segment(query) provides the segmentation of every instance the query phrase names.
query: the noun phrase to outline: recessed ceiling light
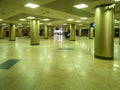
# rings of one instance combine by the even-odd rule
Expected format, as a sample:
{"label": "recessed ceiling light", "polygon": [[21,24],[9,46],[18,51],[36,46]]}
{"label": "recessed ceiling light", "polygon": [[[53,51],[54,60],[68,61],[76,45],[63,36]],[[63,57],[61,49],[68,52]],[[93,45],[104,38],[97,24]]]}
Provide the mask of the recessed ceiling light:
{"label": "recessed ceiling light", "polygon": [[67,19],[67,21],[73,21],[75,19],[69,18],[71,19]]}
{"label": "recessed ceiling light", "polygon": [[26,18],[30,19],[35,19],[35,17],[29,16],[29,17]]}
{"label": "recessed ceiling light", "polygon": [[50,19],[46,19],[48,18],[44,19],[42,20],[44,21],[50,21]]}
{"label": "recessed ceiling light", "polygon": [[18,19],[21,21],[25,21],[27,19]]}
{"label": "recessed ceiling light", "polygon": [[120,1],[120,0],[115,0],[116,2],[119,1]]}
{"label": "recessed ceiling light", "polygon": [[82,22],[80,20],[76,20],[75,22]]}
{"label": "recessed ceiling light", "polygon": [[83,17],[81,18],[80,19],[84,20],[89,18],[86,17]]}
{"label": "recessed ceiling light", "polygon": [[72,6],[79,9],[88,7],[88,5],[84,4],[79,4],[77,5]]}
{"label": "recessed ceiling light", "polygon": [[25,5],[25,7],[34,8],[40,7],[39,6],[39,5],[31,3],[29,3]]}

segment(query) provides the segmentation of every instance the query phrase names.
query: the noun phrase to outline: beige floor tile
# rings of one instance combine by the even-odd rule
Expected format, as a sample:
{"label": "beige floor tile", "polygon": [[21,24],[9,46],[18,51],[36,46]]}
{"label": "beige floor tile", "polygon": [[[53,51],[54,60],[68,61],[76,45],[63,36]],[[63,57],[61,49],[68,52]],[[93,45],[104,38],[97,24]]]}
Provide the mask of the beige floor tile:
{"label": "beige floor tile", "polygon": [[119,39],[117,38],[114,39],[114,60],[102,60],[95,58],[94,57],[94,39],[90,39],[87,37],[76,37],[76,41],[69,41],[69,39],[63,39],[63,41],[53,40],[52,38],[47,40],[42,38],[40,40],[40,45],[34,46],[30,45],[30,38],[24,37],[17,37],[15,42],[10,42],[8,38],[3,38],[5,39],[0,40],[0,64],[1,64],[9,59],[19,59],[20,61],[8,69],[0,69],[0,90],[120,90],[120,77],[119,79],[120,73],[120,50]]}

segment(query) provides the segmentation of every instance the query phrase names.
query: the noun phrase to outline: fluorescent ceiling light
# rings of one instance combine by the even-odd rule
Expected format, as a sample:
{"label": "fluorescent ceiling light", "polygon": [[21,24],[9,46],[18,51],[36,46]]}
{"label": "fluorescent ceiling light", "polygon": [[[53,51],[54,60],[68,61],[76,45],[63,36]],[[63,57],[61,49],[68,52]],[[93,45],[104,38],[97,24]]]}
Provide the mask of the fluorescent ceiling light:
{"label": "fluorescent ceiling light", "polygon": [[40,5],[29,3],[25,5],[25,7],[34,8],[40,7],[38,6]]}
{"label": "fluorescent ceiling light", "polygon": [[76,20],[75,22],[82,22],[80,20]]}
{"label": "fluorescent ceiling light", "polygon": [[31,27],[29,25],[26,27]]}
{"label": "fluorescent ceiling light", "polygon": [[65,25],[67,25],[67,23],[62,24]]}
{"label": "fluorescent ceiling light", "polygon": [[80,24],[78,25],[82,25],[84,24]]}
{"label": "fluorescent ceiling light", "polygon": [[120,0],[115,0],[116,2],[119,1],[120,1]]}
{"label": "fluorescent ceiling light", "polygon": [[43,25],[45,23],[40,23],[40,25]]}
{"label": "fluorescent ceiling light", "polygon": [[17,24],[17,27],[22,27],[24,25],[20,24]]}
{"label": "fluorescent ceiling light", "polygon": [[0,19],[0,21],[3,21],[3,19]]}
{"label": "fluorescent ceiling light", "polygon": [[67,19],[67,21],[73,21],[75,19]]}
{"label": "fluorescent ceiling light", "polygon": [[2,25],[4,26],[8,24],[3,23]]}
{"label": "fluorescent ceiling light", "polygon": [[27,19],[18,19],[21,21],[25,21]]}
{"label": "fluorescent ceiling light", "polygon": [[119,26],[114,26],[115,28],[119,28]]}
{"label": "fluorescent ceiling light", "polygon": [[117,64],[112,65],[115,67],[119,67],[119,65]]}
{"label": "fluorescent ceiling light", "polygon": [[116,20],[114,20],[114,23],[120,23],[120,21]]}
{"label": "fluorescent ceiling light", "polygon": [[79,9],[88,7],[88,5],[84,4],[79,4],[77,5],[72,6]]}
{"label": "fluorescent ceiling light", "polygon": [[29,16],[29,17],[26,18],[30,19],[35,19],[35,17]]}
{"label": "fluorescent ceiling light", "polygon": [[52,25],[52,23],[48,23],[47,25]]}
{"label": "fluorescent ceiling light", "polygon": [[81,18],[80,19],[84,20],[89,18],[86,17],[83,17]]}
{"label": "fluorescent ceiling light", "polygon": [[18,23],[20,24],[16,24],[20,26],[23,24]]}
{"label": "fluorescent ceiling light", "polygon": [[46,19],[48,18],[44,19],[42,20],[44,21],[50,21],[50,19]]}

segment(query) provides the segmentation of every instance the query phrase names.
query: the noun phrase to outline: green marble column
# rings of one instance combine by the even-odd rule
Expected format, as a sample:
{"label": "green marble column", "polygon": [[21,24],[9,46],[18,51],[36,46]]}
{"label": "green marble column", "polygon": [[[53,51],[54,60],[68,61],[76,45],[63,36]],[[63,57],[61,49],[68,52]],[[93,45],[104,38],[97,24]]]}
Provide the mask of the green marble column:
{"label": "green marble column", "polygon": [[93,32],[94,28],[92,27],[90,27],[89,32],[89,39],[93,39]]}
{"label": "green marble column", "polygon": [[113,52],[114,48],[114,32],[113,34],[114,30],[114,8],[109,8],[110,5],[104,5],[96,7],[95,14],[95,57],[98,58],[102,59],[106,59],[110,60],[113,59],[113,54],[114,56]]}
{"label": "green marble column", "polygon": [[28,27],[28,37],[29,39],[31,35],[30,28],[31,27]]}
{"label": "green marble column", "polygon": [[79,27],[78,36],[81,37],[82,33],[82,29],[80,28]]}
{"label": "green marble column", "polygon": [[48,39],[48,34],[49,30],[48,32],[48,26],[47,25],[43,26],[45,27],[44,30],[44,38],[47,39]]}
{"label": "green marble column", "polygon": [[4,27],[2,26],[0,26],[0,39],[3,39],[4,37]]}
{"label": "green marble column", "polygon": [[76,25],[74,24],[70,24],[70,39],[71,41],[75,41],[76,39]]}
{"label": "green marble column", "polygon": [[30,20],[30,24],[31,38],[31,45],[39,45],[40,35],[39,37],[40,24],[39,25],[40,21],[37,19],[32,19]]}
{"label": "green marble column", "polygon": [[53,36],[52,35],[52,30],[51,26],[48,27],[49,33],[49,37]]}
{"label": "green marble column", "polygon": [[15,24],[10,24],[9,37],[10,42],[11,41],[15,41],[16,33]]}
{"label": "green marble column", "polygon": [[119,24],[119,46],[120,44],[120,22]]}
{"label": "green marble column", "polygon": [[69,32],[69,30],[70,26],[68,25],[66,25],[65,28],[65,32]]}
{"label": "green marble column", "polygon": [[23,36],[22,32],[22,28],[19,28],[18,31],[18,37],[22,37]]}

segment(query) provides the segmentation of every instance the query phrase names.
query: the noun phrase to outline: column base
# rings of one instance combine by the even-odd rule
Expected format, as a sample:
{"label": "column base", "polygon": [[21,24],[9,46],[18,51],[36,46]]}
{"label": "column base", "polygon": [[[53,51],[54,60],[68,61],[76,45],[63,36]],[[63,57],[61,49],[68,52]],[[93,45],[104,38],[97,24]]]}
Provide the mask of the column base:
{"label": "column base", "polygon": [[33,45],[40,45],[38,44],[30,44]]}
{"label": "column base", "polygon": [[11,41],[16,41],[14,40],[8,40]]}
{"label": "column base", "polygon": [[94,55],[96,58],[108,60],[113,60],[113,57],[106,57],[102,56]]}
{"label": "column base", "polygon": [[75,40],[69,40],[72,41],[77,41]]}

